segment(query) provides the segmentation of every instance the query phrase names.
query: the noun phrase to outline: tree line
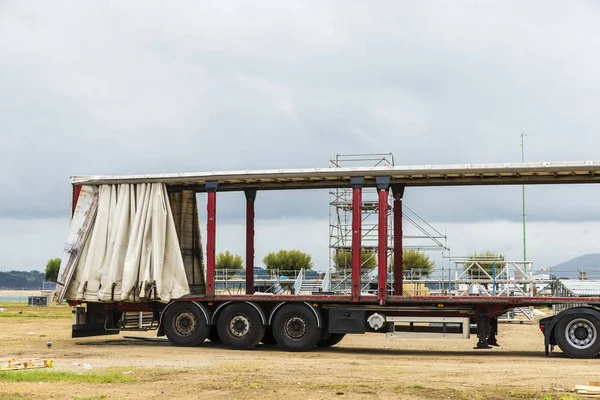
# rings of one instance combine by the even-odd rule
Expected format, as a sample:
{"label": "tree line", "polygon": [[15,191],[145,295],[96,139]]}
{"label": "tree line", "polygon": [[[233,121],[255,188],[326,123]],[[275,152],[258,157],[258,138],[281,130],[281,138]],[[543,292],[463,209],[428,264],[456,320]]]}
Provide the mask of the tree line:
{"label": "tree line", "polygon": [[[49,260],[46,266],[45,274],[38,271],[25,272],[21,271],[0,272],[0,288],[38,288],[42,286],[43,281],[56,282],[58,277],[61,261],[58,257]],[[268,253],[262,260],[266,269],[270,271],[286,271],[313,270],[312,256],[298,250],[279,250],[281,251]],[[435,268],[435,264],[428,255],[416,250],[402,250],[402,266],[404,271],[418,271],[417,276],[429,277]],[[215,264],[216,269],[227,269],[233,274],[244,269],[244,264],[242,256],[227,251],[217,254]],[[491,275],[496,263],[504,260],[504,255],[489,251],[478,253],[476,252],[469,256],[468,260],[476,261],[482,269]],[[333,262],[337,272],[349,272],[352,268],[352,254],[350,250],[337,250],[333,257]],[[361,267],[362,271],[375,269],[377,265],[377,253],[362,249],[361,254]],[[392,255],[388,265],[388,272],[393,272],[394,258]],[[475,277],[482,271],[474,269],[469,275]]]}
{"label": "tree line", "polygon": [[[312,270],[313,264],[311,256],[298,250],[279,250],[281,251],[268,253],[262,260],[266,269],[270,271],[287,271]],[[433,271],[435,265],[433,261],[425,254],[415,250],[403,250],[403,269],[419,271],[421,276],[429,276]],[[240,255],[232,254],[229,250],[221,253],[217,254],[215,264],[216,269],[225,269],[233,271],[240,271],[244,269],[244,262]],[[334,253],[333,260],[334,266],[338,272],[349,272],[352,268],[352,255],[350,250],[338,250]],[[375,269],[377,265],[377,253],[364,249],[361,253],[361,268],[363,271]],[[388,271],[392,272],[394,260],[393,255],[388,266]]]}
{"label": "tree line", "polygon": [[[266,269],[270,271],[285,271],[312,270],[313,266],[311,256],[298,250],[281,250],[277,252],[272,252],[266,255],[262,260]],[[430,277],[435,268],[435,264],[426,253],[415,250],[402,250],[402,266],[404,271],[415,271],[415,276]],[[488,250],[484,252],[474,252],[467,259],[472,262],[476,262],[482,268],[468,271],[469,276],[476,278],[483,277],[481,269],[491,275],[494,268],[500,269],[500,263],[505,260],[503,255]],[[215,265],[217,269],[226,269],[234,272],[244,270],[244,262],[240,255],[232,254],[229,250],[217,255]],[[340,249],[333,254],[333,263],[337,272],[349,272],[352,268],[352,251]],[[364,271],[376,269],[378,260],[377,253],[365,249],[361,250],[361,269]],[[392,272],[394,263],[393,254],[388,263],[388,272]]]}
{"label": "tree line", "polygon": [[38,289],[42,288],[45,276],[45,274],[39,271],[13,271],[0,272],[0,289]]}

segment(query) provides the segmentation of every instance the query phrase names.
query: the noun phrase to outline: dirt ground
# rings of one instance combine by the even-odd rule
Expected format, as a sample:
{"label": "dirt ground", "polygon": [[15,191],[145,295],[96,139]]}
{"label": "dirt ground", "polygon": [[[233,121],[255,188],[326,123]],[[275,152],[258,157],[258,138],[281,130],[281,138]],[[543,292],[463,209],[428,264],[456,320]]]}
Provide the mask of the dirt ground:
{"label": "dirt ground", "polygon": [[[191,348],[176,347],[164,342],[151,342],[126,339],[121,335],[76,339],[70,337],[71,322],[67,308],[45,310],[9,307],[10,317],[0,315],[0,360],[52,359],[55,371],[68,371],[85,374],[119,373],[131,378],[129,382],[96,383],[47,380],[40,382],[18,382],[18,371],[13,378],[0,380],[0,399],[24,398],[43,399],[176,399],[211,398],[278,399],[359,399],[368,398],[391,399],[518,399],[525,398],[570,399],[574,385],[600,379],[600,359],[574,360],[564,357],[558,349],[549,357],[544,356],[542,336],[536,324],[500,324],[498,339],[501,347],[490,350],[473,350],[475,338],[469,340],[389,339],[379,334],[349,335],[335,347],[304,353],[288,353],[271,346],[262,345],[251,351],[237,351],[207,342],[202,346]],[[124,335],[155,337],[155,333],[128,332]]]}

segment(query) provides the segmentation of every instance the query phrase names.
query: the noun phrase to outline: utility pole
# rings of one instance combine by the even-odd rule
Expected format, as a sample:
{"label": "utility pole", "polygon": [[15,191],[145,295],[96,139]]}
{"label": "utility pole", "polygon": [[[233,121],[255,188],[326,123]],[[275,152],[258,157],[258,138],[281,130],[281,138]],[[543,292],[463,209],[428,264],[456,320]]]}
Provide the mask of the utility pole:
{"label": "utility pole", "polygon": [[[525,191],[525,185],[522,185],[522,217],[523,239],[523,262],[527,261],[526,238],[526,214]],[[523,132],[521,134],[521,146],[522,164],[525,160],[524,153],[524,138],[527,133]],[[524,271],[527,275],[527,265],[525,262],[524,267]]]}

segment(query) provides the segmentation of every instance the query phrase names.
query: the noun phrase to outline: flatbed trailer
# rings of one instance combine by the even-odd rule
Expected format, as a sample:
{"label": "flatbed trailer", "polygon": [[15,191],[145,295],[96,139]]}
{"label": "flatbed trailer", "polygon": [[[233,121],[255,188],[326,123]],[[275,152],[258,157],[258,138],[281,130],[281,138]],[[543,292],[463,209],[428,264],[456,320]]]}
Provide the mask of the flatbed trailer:
{"label": "flatbed trailer", "polygon": [[[514,308],[560,304],[581,305],[540,320],[546,355],[557,345],[570,358],[591,358],[600,355],[600,297],[581,298],[506,296],[407,296],[403,294],[402,245],[402,198],[406,188],[432,186],[600,183],[600,162],[537,163],[432,166],[303,169],[147,175],[73,177],[73,215],[70,235],[66,245],[59,274],[57,300],[65,299],[74,307],[73,337],[114,334],[121,331],[157,329],[159,336],[165,335],[174,345],[197,346],[207,339],[221,342],[235,349],[251,349],[260,342],[276,344],[289,351],[303,351],[335,345],[347,334],[383,333],[390,337],[467,338],[474,332],[477,336],[477,349],[486,349],[497,344],[497,317]],[[271,190],[347,188],[352,190],[352,286],[349,294],[276,295],[254,292],[254,206],[258,192]],[[128,218],[131,226],[146,218],[141,206],[135,206],[146,193],[146,184],[157,190],[156,200],[165,192],[162,202],[168,216],[177,230],[178,250],[190,290],[172,298],[159,279],[151,280],[157,267],[142,271],[140,257],[132,261],[137,250],[125,247],[134,239],[124,239],[121,259],[107,252],[102,259],[112,258],[111,271],[103,271],[91,262],[89,243],[104,235],[110,238],[110,233],[94,234],[94,226],[103,223],[109,200],[104,200],[104,208],[98,206],[99,191],[111,192],[111,207],[118,208],[120,194],[126,191],[131,201],[132,216],[106,221],[109,228]],[[232,295],[217,293],[215,280],[217,192],[244,191],[246,199],[246,295]],[[377,187],[378,200],[377,294],[361,293],[361,196],[363,187]],[[202,257],[196,196],[200,192],[207,192],[206,268]],[[394,257],[392,290],[388,286],[388,208],[390,191],[393,197],[393,250]],[[125,270],[136,269],[132,278],[123,274],[119,260],[125,260]],[[87,291],[95,284],[98,290],[91,296]],[[150,240],[140,236],[138,242],[147,244]],[[91,272],[81,273],[82,268],[91,268]]]}

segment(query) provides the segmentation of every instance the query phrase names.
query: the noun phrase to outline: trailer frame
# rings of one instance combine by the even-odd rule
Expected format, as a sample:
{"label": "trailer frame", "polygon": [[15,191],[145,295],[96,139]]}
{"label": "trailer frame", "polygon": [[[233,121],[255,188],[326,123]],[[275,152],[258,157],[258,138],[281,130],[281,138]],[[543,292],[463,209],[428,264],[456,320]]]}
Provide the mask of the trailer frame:
{"label": "trailer frame", "polygon": [[[206,292],[177,298],[167,304],[152,301],[135,303],[114,302],[93,304],[69,299],[69,304],[76,307],[76,323],[73,329],[73,336],[108,334],[127,329],[121,320],[135,321],[128,313],[139,312],[139,329],[143,329],[144,311],[158,321],[158,335],[166,334],[173,343],[179,345],[196,345],[211,337],[239,349],[253,348],[260,341],[276,342],[286,350],[305,351],[315,347],[335,344],[347,333],[382,332],[394,336],[401,323],[413,316],[415,323],[427,320],[433,324],[441,324],[441,332],[435,332],[437,325],[418,328],[428,335],[438,333],[445,338],[454,327],[448,321],[468,320],[475,325],[478,339],[476,348],[485,349],[497,344],[497,317],[514,307],[583,303],[589,307],[580,307],[540,321],[547,353],[556,344],[570,357],[589,358],[600,353],[600,311],[594,307],[600,306],[600,297],[572,298],[557,297],[403,296],[402,265],[402,232],[401,215],[403,195],[407,187],[441,186],[600,183],[600,162],[587,161],[564,163],[473,164],[440,166],[396,166],[357,168],[334,168],[217,172],[172,174],[73,177],[73,213],[84,184],[94,186],[116,184],[163,183],[170,193],[186,190],[207,193]],[[338,188],[352,188],[352,285],[350,295],[330,294],[306,295],[263,295],[254,293],[254,208],[258,191],[273,190]],[[244,191],[246,201],[246,295],[226,295],[215,293],[215,270],[218,192]],[[363,187],[376,187],[378,192],[378,287],[376,295],[360,293],[361,226],[360,221],[361,196]],[[391,189],[393,197],[394,239],[393,291],[388,295],[387,268],[387,233],[388,197]],[[574,318],[576,322],[563,329],[564,321]],[[408,329],[415,335],[419,333],[411,321]],[[68,282],[58,282],[64,288]]]}

